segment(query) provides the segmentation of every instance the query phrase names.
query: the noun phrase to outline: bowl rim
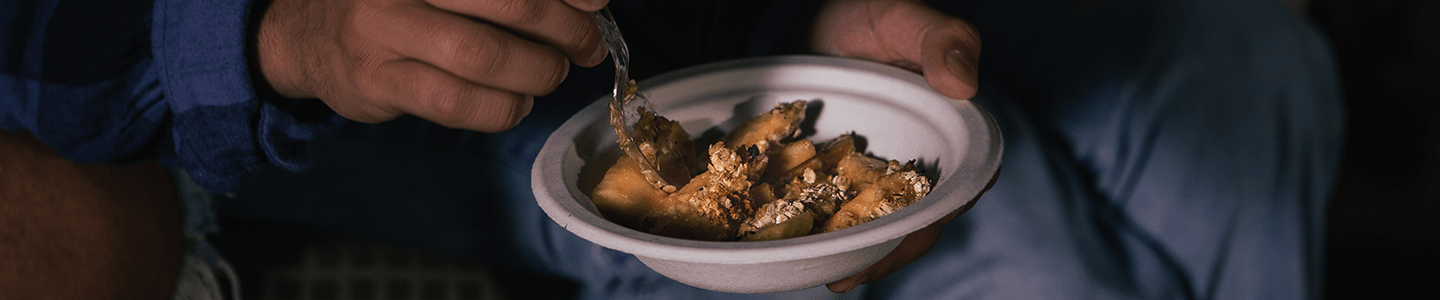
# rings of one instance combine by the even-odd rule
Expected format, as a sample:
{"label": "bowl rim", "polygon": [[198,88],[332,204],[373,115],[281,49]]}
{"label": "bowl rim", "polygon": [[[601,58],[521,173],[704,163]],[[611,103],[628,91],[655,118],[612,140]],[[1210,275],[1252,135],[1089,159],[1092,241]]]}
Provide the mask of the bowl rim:
{"label": "bowl rim", "polygon": [[[950,178],[941,178],[932,190],[931,195],[947,195],[943,197],[926,197],[911,205],[929,209],[901,209],[890,215],[843,230],[780,240],[752,242],[704,241],[665,237],[631,229],[611,222],[594,213],[572,194],[564,179],[557,183],[543,179],[565,177],[563,163],[567,153],[576,151],[569,139],[597,119],[605,117],[604,108],[609,96],[602,97],[569,119],[548,137],[533,165],[531,183],[537,203],[552,220],[576,235],[607,248],[650,258],[706,263],[734,264],[775,262],[824,256],[872,246],[903,237],[933,223],[956,209],[971,203],[997,173],[1003,153],[1003,138],[993,116],[970,100],[956,100],[934,93],[954,109],[960,120],[970,130],[965,157]],[[795,66],[799,65],[837,67],[900,79],[929,89],[928,83],[918,74],[892,66],[852,58],[806,55],[787,55],[732,60],[701,65],[663,74],[641,82],[639,86],[654,87],[713,72],[739,69]]]}

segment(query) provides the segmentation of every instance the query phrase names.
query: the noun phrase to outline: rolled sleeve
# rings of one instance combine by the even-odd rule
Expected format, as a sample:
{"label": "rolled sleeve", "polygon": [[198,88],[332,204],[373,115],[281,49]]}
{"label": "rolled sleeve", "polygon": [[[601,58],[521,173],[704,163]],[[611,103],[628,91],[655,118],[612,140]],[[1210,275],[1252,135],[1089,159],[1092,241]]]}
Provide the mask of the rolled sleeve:
{"label": "rolled sleeve", "polygon": [[312,164],[304,148],[305,142],[337,126],[343,120],[331,112],[306,120],[298,119],[272,104],[260,101],[251,80],[251,71],[246,52],[248,40],[247,22],[251,13],[251,1],[201,0],[158,0],[154,7],[152,46],[156,62],[154,68],[166,93],[173,120],[170,137],[174,140],[173,155],[168,161],[188,169],[198,184],[217,192],[231,191],[258,171],[261,166],[268,163],[292,170],[299,170]]}

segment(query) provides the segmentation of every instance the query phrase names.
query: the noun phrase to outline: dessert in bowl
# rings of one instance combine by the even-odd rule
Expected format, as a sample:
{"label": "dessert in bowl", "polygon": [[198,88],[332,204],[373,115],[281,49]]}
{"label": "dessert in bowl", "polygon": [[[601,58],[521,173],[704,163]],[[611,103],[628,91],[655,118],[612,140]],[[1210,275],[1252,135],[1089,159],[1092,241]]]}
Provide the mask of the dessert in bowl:
{"label": "dessert in bowl", "polygon": [[1000,133],[988,113],[970,101],[949,99],[933,91],[918,74],[881,64],[851,59],[813,56],[781,56],[721,62],[675,71],[639,83],[659,114],[677,122],[691,136],[702,137],[728,131],[782,103],[808,99],[810,105],[799,135],[819,142],[852,133],[863,142],[866,154],[885,159],[914,160],[934,184],[927,196],[885,216],[839,230],[769,241],[707,241],[667,237],[632,229],[606,219],[588,196],[622,153],[616,145],[616,136],[608,121],[606,101],[598,101],[575,115],[549,137],[537,158],[532,171],[532,184],[538,204],[554,221],[579,236],[604,247],[636,255],[645,265],[679,282],[710,290],[740,293],[768,293],[804,289],[834,281],[864,269],[891,251],[907,235],[972,202],[995,174],[1003,151]]}

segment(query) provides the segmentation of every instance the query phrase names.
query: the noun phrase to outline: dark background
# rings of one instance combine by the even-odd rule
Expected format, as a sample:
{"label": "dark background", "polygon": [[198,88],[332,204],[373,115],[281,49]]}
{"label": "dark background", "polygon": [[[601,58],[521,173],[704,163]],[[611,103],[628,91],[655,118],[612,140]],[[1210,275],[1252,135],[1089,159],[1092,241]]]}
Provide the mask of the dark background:
{"label": "dark background", "polygon": [[1440,279],[1440,93],[1440,19],[1440,0],[1316,0],[1310,2],[1309,15],[1331,40],[1338,57],[1349,114],[1346,156],[1328,218],[1328,296],[1332,299],[1440,299],[1436,284]]}

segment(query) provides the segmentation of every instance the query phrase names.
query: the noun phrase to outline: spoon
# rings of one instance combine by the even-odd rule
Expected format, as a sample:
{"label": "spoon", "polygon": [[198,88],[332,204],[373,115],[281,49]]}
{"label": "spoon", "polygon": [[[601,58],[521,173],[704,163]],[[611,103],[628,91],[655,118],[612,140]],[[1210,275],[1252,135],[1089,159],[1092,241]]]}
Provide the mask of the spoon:
{"label": "spoon", "polygon": [[633,80],[629,78],[628,69],[630,60],[627,46],[609,9],[605,7],[593,14],[615,65],[615,82],[609,105],[609,122],[614,128],[619,146],[627,155],[641,164],[641,172],[649,183],[657,189],[663,189],[670,185],[660,176],[658,164],[648,158],[640,151],[638,142],[634,136],[634,127],[640,118],[641,107],[651,112],[655,111],[653,106],[644,95],[638,93],[638,88]]}

